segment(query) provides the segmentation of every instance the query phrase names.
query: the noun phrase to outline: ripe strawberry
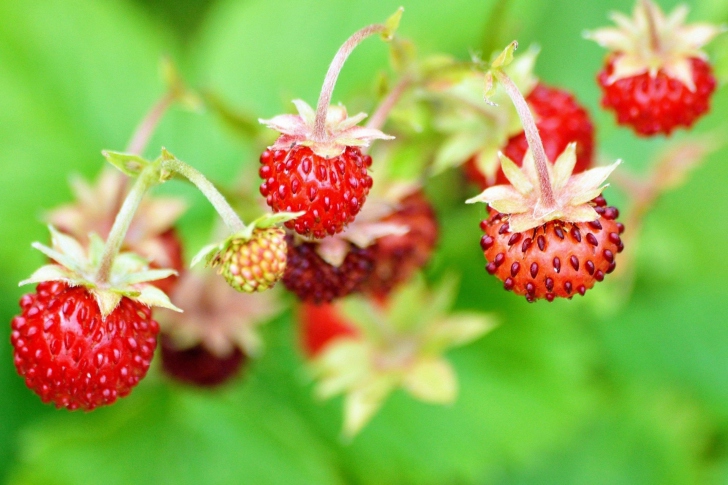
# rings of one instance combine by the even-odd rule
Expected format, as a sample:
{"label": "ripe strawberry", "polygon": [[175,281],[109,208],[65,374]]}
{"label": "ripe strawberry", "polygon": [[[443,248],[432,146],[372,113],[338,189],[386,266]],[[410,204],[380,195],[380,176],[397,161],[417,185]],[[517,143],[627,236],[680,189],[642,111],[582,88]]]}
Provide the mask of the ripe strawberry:
{"label": "ripe strawberry", "polygon": [[310,359],[319,355],[326,346],[333,341],[340,338],[355,338],[359,337],[359,331],[356,327],[341,316],[333,305],[325,303],[321,304],[315,304],[304,302],[299,308],[299,328],[301,344],[306,355]]}
{"label": "ripe strawberry", "polygon": [[431,256],[438,238],[438,226],[436,216],[433,208],[423,193],[419,191],[409,195],[402,200],[397,210],[383,219],[383,223],[391,223],[407,227],[408,231],[402,234],[396,234],[386,235],[377,239],[374,245],[370,246],[368,250],[374,264],[373,272],[362,282],[360,290],[383,299],[396,285],[408,280],[414,273],[428,262]]}
{"label": "ripe strawberry", "polygon": [[332,265],[324,260],[317,252],[317,243],[303,242],[296,244],[292,236],[288,236],[288,258],[286,270],[283,276],[283,282],[287,289],[293,292],[302,300],[316,303],[329,302],[352,293],[369,275],[374,267],[368,249],[362,249],[350,243],[345,257],[339,266]]}
{"label": "ripe strawberry", "polygon": [[260,177],[264,179],[259,191],[266,197],[266,202],[275,212],[288,211],[304,211],[303,215],[292,221],[287,222],[286,226],[304,236],[319,238],[338,233],[353,220],[360,210],[372,185],[372,180],[367,171],[372,158],[362,153],[359,147],[366,147],[372,139],[392,139],[377,129],[356,126],[366,116],[363,112],[349,118],[344,106],[330,106],[326,114],[324,135],[315,135],[315,115],[311,107],[301,100],[294,100],[300,115],[282,115],[260,122],[282,133],[273,145],[261,155]]}
{"label": "ripe strawberry", "polygon": [[93,294],[83,286],[71,286],[59,281],[47,281],[37,285],[36,292],[24,295],[19,302],[23,313],[12,320],[11,342],[14,348],[14,362],[18,373],[25,378],[26,385],[39,395],[44,403],[52,402],[59,408],[91,410],[98,406],[111,404],[119,397],[127,396],[146,374],[154,353],[159,325],[152,319],[150,308],[145,304],[123,297],[114,310],[104,318]]}
{"label": "ripe strawberry", "polygon": [[286,248],[285,232],[278,227],[254,228],[249,236],[234,236],[224,243],[222,248],[211,257],[210,265],[219,267],[218,273],[223,275],[230,286],[238,291],[247,293],[264,291],[271,288],[283,276],[286,265]]}
{"label": "ripe strawberry", "polygon": [[635,6],[632,18],[617,13],[612,16],[618,27],[599,29],[587,36],[610,50],[605,67],[598,75],[597,79],[603,91],[602,107],[614,110],[619,124],[631,126],[638,135],[649,136],[660,133],[668,135],[677,127],[689,127],[701,116],[709,110],[709,102],[716,85],[711,66],[706,62],[707,56],[700,48],[721,32],[721,28],[706,24],[684,25],[687,10],[685,6],[678,7],[667,17],[652,0],[639,0]]}
{"label": "ripe strawberry", "polygon": [[[577,293],[583,294],[616,268],[615,255],[624,249],[620,237],[625,227],[615,221],[618,215],[617,208],[607,207],[604,198],[599,195],[603,187],[599,187],[619,162],[607,167],[597,168],[572,176],[571,172],[576,162],[575,144],[571,143],[553,166],[544,160],[549,185],[543,188],[532,152],[528,150],[521,169],[503,155],[501,161],[506,175],[513,185],[500,185],[489,188],[468,202],[488,202],[491,216],[480,224],[485,233],[480,242],[488,263],[485,270],[504,281],[504,288],[526,297],[529,302],[542,297],[551,301],[557,296],[569,298]],[[550,189],[550,202],[543,194],[546,188]]]}
{"label": "ripe strawberry", "polygon": [[285,224],[300,234],[320,238],[340,232],[348,223],[352,222],[360,210],[372,185],[372,180],[367,171],[372,162],[371,157],[361,153],[360,148],[348,146],[338,157],[326,158],[318,155],[307,146],[297,145],[288,150],[272,149],[265,150],[260,158],[262,164],[259,173],[263,181],[260,187],[260,192],[266,199],[267,204],[275,211],[305,211],[304,215]]}
{"label": "ripe strawberry", "polygon": [[604,92],[602,106],[614,110],[619,124],[631,126],[638,134],[646,136],[662,133],[668,135],[677,127],[689,127],[701,116],[708,111],[710,98],[716,87],[716,81],[713,75],[711,66],[702,59],[695,57],[689,59],[694,89],[690,89],[683,82],[661,70],[654,76],[646,72],[638,75],[613,80],[617,58],[612,56],[605,67],[598,75],[597,79]]}
{"label": "ripe strawberry", "polygon": [[104,243],[92,235],[88,250],[71,237],[57,231],[51,226],[53,249],[34,242],[34,247],[59,264],[50,264],[42,267],[20,284],[37,283],[36,292],[23,296],[20,302],[21,314],[13,319],[11,340],[14,350],[14,360],[17,371],[44,402],[52,402],[59,408],[91,410],[98,406],[112,403],[119,397],[126,396],[146,373],[155,350],[159,325],[152,319],[150,306],[154,305],[180,311],[168,301],[167,295],[147,282],[169,276],[171,270],[149,270],[143,259],[132,253],[116,254],[108,268],[108,274],[100,270],[103,266]]}
{"label": "ripe strawberry", "polygon": [[222,357],[215,354],[201,344],[185,349],[180,349],[174,345],[173,339],[166,335],[162,335],[161,348],[162,368],[169,375],[182,382],[203,387],[217,386],[226,382],[237,375],[249,357],[238,347],[234,347],[229,355]]}
{"label": "ripe strawberry", "polygon": [[489,219],[482,221],[481,228],[485,233],[481,240],[481,246],[488,263],[486,267],[487,273],[495,275],[504,282],[504,288],[527,298],[531,302],[542,297],[551,302],[556,296],[570,298],[577,293],[582,295],[616,268],[615,255],[624,249],[620,236],[625,227],[615,220],[619,213],[615,207],[607,207],[603,197],[599,196],[590,202],[600,217],[596,221],[571,223],[558,220],[550,221],[538,227],[520,232],[511,232],[505,215],[492,209]]}

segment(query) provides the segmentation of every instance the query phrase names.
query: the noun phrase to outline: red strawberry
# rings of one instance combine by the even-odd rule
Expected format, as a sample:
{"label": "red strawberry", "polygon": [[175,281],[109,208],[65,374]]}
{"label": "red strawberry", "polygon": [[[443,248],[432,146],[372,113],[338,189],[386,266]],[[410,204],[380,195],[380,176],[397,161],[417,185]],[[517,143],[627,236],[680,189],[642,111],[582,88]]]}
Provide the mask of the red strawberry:
{"label": "red strawberry", "polygon": [[380,298],[385,297],[397,284],[407,281],[414,273],[428,262],[431,256],[438,238],[438,226],[436,216],[433,208],[423,193],[418,191],[404,198],[395,212],[384,218],[382,222],[404,226],[408,228],[407,233],[387,235],[377,239],[375,244],[369,247],[368,251],[373,260],[374,266],[372,273],[363,282],[360,289]]}
{"label": "red strawberry", "polygon": [[183,382],[204,387],[216,386],[228,381],[239,373],[241,368],[248,358],[239,347],[234,347],[229,355],[221,357],[213,353],[201,344],[185,349],[178,349],[170,337],[163,335],[161,341],[161,349],[162,367],[167,374]]}
{"label": "red strawberry", "polygon": [[266,197],[267,204],[276,212],[288,211],[292,212],[305,211],[304,215],[286,223],[286,226],[303,235],[320,238],[340,232],[345,226],[353,220],[360,210],[372,185],[372,180],[367,171],[372,162],[371,157],[362,153],[358,147],[346,147],[342,154],[332,158],[325,158],[318,155],[309,147],[298,145],[288,150],[267,150],[260,156],[261,166],[259,173],[263,181],[260,188],[261,194]]}
{"label": "red strawberry", "polygon": [[481,246],[488,263],[485,270],[503,280],[505,289],[526,297],[529,302],[543,297],[551,302],[556,296],[569,298],[578,293],[582,295],[616,268],[615,255],[624,249],[620,236],[625,227],[615,220],[619,213],[615,207],[607,207],[604,198],[600,196],[591,201],[599,217],[596,221],[571,223],[558,220],[550,221],[536,228],[514,233],[510,231],[506,216],[492,209],[489,219],[482,221],[481,228],[485,233],[481,240]]}
{"label": "red strawberry", "polygon": [[302,300],[316,303],[329,302],[352,293],[369,275],[373,268],[371,256],[367,249],[362,249],[350,244],[349,249],[342,263],[338,266],[330,264],[323,259],[316,251],[317,247],[316,243],[303,242],[296,245],[292,236],[288,236],[288,257],[286,269],[282,280],[287,289],[293,292]]}
{"label": "red strawberry", "polygon": [[119,397],[127,396],[147,372],[156,346],[156,336],[159,330],[157,322],[152,319],[150,308],[144,304],[124,297],[113,311],[104,318],[95,297],[83,286],[68,286],[65,282],[49,281],[38,284],[35,293],[24,295],[20,301],[22,313],[13,319],[11,341],[14,348],[14,363],[19,374],[24,377],[27,386],[39,395],[44,403],[53,402],[58,408],[93,410],[96,406],[111,404]]}
{"label": "red strawberry", "polygon": [[52,402],[59,408],[91,410],[98,406],[112,403],[119,397],[126,396],[147,372],[155,349],[159,325],[152,319],[150,305],[159,306],[178,311],[163,292],[148,282],[169,276],[172,270],[150,270],[141,257],[132,253],[116,254],[108,265],[104,265],[105,244],[93,235],[88,248],[50,226],[53,249],[38,243],[32,245],[58,264],[45,265],[20,284],[37,283],[36,292],[23,296],[20,302],[21,314],[13,319],[11,340],[14,350],[14,360],[17,371],[44,402]]}
{"label": "red strawberry", "polygon": [[599,73],[597,79],[603,90],[602,107],[614,109],[619,124],[631,126],[638,134],[648,136],[660,133],[668,135],[677,127],[689,127],[702,115],[708,111],[710,98],[716,87],[716,82],[710,65],[700,58],[689,58],[694,86],[693,90],[661,69],[654,76],[646,72],[638,75],[612,80],[615,69],[614,65],[619,56],[612,56],[604,70]]}
{"label": "red strawberry", "polygon": [[300,337],[303,348],[308,358],[315,358],[331,341],[341,338],[355,338],[359,336],[359,330],[339,314],[333,305],[324,303],[318,305],[304,302],[301,306],[299,311]]}
{"label": "red strawberry", "polygon": [[[592,164],[594,140],[594,128],[588,113],[569,92],[538,83],[526,99],[537,121],[537,125],[547,157],[553,162],[566,148],[570,142],[577,142],[577,160],[574,173],[585,171]],[[499,167],[494,180],[490,181],[478,168],[475,157],[471,157],[464,167],[466,176],[484,189],[493,185],[509,183]],[[507,144],[501,151],[520,166],[528,147],[525,132],[522,131],[509,139]]]}
{"label": "red strawberry", "polygon": [[717,85],[706,55],[700,48],[722,31],[719,27],[706,24],[684,25],[687,10],[685,6],[678,7],[667,17],[652,0],[639,0],[635,6],[632,19],[619,13],[612,16],[619,27],[599,29],[587,36],[610,50],[606,65],[597,78],[604,93],[602,106],[614,110],[619,124],[631,126],[638,135],[648,136],[660,133],[668,135],[677,127],[689,127],[702,115],[708,111],[710,98]]}

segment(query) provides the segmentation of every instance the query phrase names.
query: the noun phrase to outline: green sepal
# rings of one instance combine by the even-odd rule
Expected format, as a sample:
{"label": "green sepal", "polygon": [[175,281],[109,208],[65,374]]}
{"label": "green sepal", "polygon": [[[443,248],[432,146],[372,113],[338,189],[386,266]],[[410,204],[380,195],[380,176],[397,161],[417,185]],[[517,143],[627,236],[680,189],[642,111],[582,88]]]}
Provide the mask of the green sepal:
{"label": "green sepal", "polygon": [[402,15],[404,11],[404,7],[400,7],[384,22],[385,30],[381,33],[382,38],[386,41],[390,41],[394,36],[394,34],[398,28]]}
{"label": "green sepal", "polygon": [[39,268],[28,278],[19,282],[18,286],[23,286],[29,284],[35,284],[47,281],[62,281],[70,284],[74,284],[72,278],[73,272],[62,266],[57,264],[48,264]]}
{"label": "green sepal", "polygon": [[499,54],[491,64],[491,68],[495,69],[498,68],[502,68],[509,65],[513,60],[515,51],[518,47],[518,42],[514,40]]}
{"label": "green sepal", "polygon": [[127,153],[108,150],[103,150],[102,154],[108,162],[125,174],[132,177],[140,174],[151,162],[136,154]]}

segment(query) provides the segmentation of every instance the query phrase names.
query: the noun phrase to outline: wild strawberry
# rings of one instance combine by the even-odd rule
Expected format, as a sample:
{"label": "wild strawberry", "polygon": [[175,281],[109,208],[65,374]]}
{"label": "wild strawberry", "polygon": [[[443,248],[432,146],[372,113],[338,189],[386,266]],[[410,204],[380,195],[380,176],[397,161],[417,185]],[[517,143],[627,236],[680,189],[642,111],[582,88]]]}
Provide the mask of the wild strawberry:
{"label": "wild strawberry", "polygon": [[287,222],[286,226],[304,236],[319,238],[338,233],[356,217],[365,201],[372,184],[368,169],[372,162],[371,157],[362,153],[360,147],[367,146],[370,140],[392,138],[377,130],[356,126],[365,116],[363,112],[349,119],[344,106],[332,106],[328,109],[325,128],[326,134],[320,142],[314,135],[314,112],[304,101],[295,100],[300,115],[282,115],[261,122],[282,133],[278,140],[260,156],[261,167],[259,173],[263,181],[260,190],[267,203],[275,212],[286,211],[304,211],[303,215],[292,221]]}
{"label": "wild strawberry", "polygon": [[150,271],[138,256],[128,253],[117,255],[107,277],[97,275],[103,246],[98,238],[92,237],[88,251],[72,238],[51,228],[54,249],[35,243],[35,247],[58,264],[45,265],[21,284],[38,283],[35,293],[26,295],[20,300],[21,314],[13,319],[11,340],[16,368],[27,384],[45,402],[52,402],[58,407],[89,410],[101,405],[111,404],[119,397],[126,396],[147,372],[155,349],[159,326],[151,317],[150,304],[178,310],[161,291],[145,282],[167,276],[173,271],[161,270]]}
{"label": "wild strawberry", "polygon": [[340,338],[355,338],[359,336],[358,329],[341,316],[333,305],[325,303],[321,304],[315,304],[304,302],[299,309],[299,328],[301,344],[308,358],[314,358],[321,353],[324,348],[332,342]]}
{"label": "wild strawberry", "polygon": [[[71,185],[76,201],[54,209],[47,214],[46,219],[58,229],[80,241],[85,245],[88,241],[89,234],[94,233],[103,238],[107,237],[124,197],[126,189],[126,176],[111,168],[106,168],[100,173],[96,182],[92,185],[80,178],[72,179]],[[181,274],[185,269],[182,243],[177,232],[173,226],[187,206],[177,198],[167,197],[146,197],[139,207],[126,235],[122,248],[123,250],[137,253],[149,260],[151,268],[171,268]],[[172,292],[177,280],[176,274],[152,283],[166,293]]]}
{"label": "wild strawberry", "polygon": [[299,115],[280,115],[260,122],[282,134],[261,156],[260,176],[263,180],[260,191],[273,211],[304,212],[297,220],[286,223],[287,227],[306,237],[321,238],[341,232],[346,225],[353,221],[360,210],[372,185],[372,180],[367,171],[372,159],[360,151],[373,140],[393,138],[372,127],[356,126],[367,116],[363,112],[349,118],[345,106],[329,106],[338,76],[346,60],[355,47],[366,38],[379,32],[384,40],[391,40],[402,16],[401,8],[383,24],[370,25],[354,33],[338,50],[327,71],[315,111],[302,100],[294,100]]}
{"label": "wild strawberry", "polygon": [[91,410],[98,406],[111,404],[119,397],[126,397],[146,374],[156,347],[156,337],[159,331],[158,323],[152,319],[149,307],[137,301],[124,297],[109,315],[103,316],[93,295],[83,286],[73,287],[57,280],[38,284],[35,294],[25,294],[20,301],[22,313],[13,319],[11,341],[14,348],[14,362],[18,373],[25,378],[26,385],[40,396],[44,403],[52,402],[59,408]]}
{"label": "wild strawberry", "polygon": [[577,293],[582,295],[616,268],[615,255],[624,249],[620,237],[625,227],[616,221],[618,210],[613,207],[607,207],[604,198],[600,196],[590,202],[600,217],[596,221],[567,223],[560,220],[550,221],[536,228],[515,233],[510,230],[507,216],[492,209],[490,218],[481,222],[481,228],[485,233],[481,240],[481,246],[488,263],[485,270],[503,280],[505,289],[526,297],[528,301],[543,298],[551,301],[556,297],[570,298]]}
{"label": "wild strawberry", "polygon": [[367,249],[362,249],[352,244],[348,244],[345,255],[338,266],[324,260],[317,252],[318,244],[311,242],[302,242],[296,243],[293,236],[288,236],[288,257],[286,270],[282,280],[287,289],[295,293],[301,300],[317,303],[328,302],[352,293],[369,275],[373,268],[372,258]]}
{"label": "wild strawberry", "polygon": [[244,365],[261,352],[262,343],[257,327],[269,320],[282,309],[274,292],[250,294],[234,291],[224,280],[209,272],[189,271],[182,277],[173,295],[175,300],[185,302],[185,312],[181,314],[164,310],[157,313],[162,331],[161,348],[162,368],[165,373],[177,380],[188,384],[206,387],[222,384],[237,376]]}
{"label": "wild strawberry", "polygon": [[480,224],[485,234],[480,241],[487,262],[486,271],[504,281],[504,288],[525,297],[530,302],[542,298],[552,301],[556,296],[569,298],[578,293],[582,295],[616,268],[615,256],[624,249],[620,236],[625,228],[615,220],[619,213],[615,207],[607,207],[599,186],[616,166],[593,169],[571,177],[571,169],[576,163],[575,146],[573,142],[549,169],[552,195],[551,207],[544,204],[533,154],[528,150],[521,170],[503,155],[502,162],[506,175],[513,185],[501,185],[488,188],[479,196],[469,201],[487,201],[490,206],[490,217]]}
{"label": "wild strawberry", "polygon": [[[584,171],[592,164],[594,140],[594,128],[588,113],[568,91],[548,86],[539,82],[525,99],[534,114],[547,157],[552,162],[563,152],[569,143],[577,142],[577,161],[574,171],[576,173]],[[487,177],[479,168],[475,157],[471,157],[464,167],[466,176],[484,189],[492,185],[508,183],[502,170],[498,168],[494,176]],[[520,166],[528,146],[525,133],[522,129],[521,132],[510,137],[502,152]]]}
{"label": "wild strawberry", "polygon": [[385,297],[395,286],[408,280],[414,273],[428,262],[431,256],[438,238],[438,225],[434,210],[425,196],[420,190],[405,197],[393,213],[383,218],[381,222],[404,226],[409,229],[406,233],[385,235],[375,240],[374,244],[368,248],[374,264],[373,271],[362,283],[360,289],[365,292],[381,298]]}
{"label": "wild strawberry", "polygon": [[638,135],[649,136],[660,133],[668,135],[677,127],[689,127],[701,116],[708,111],[710,98],[717,84],[706,55],[701,48],[723,29],[707,24],[684,25],[688,10],[684,5],[678,7],[667,17],[652,0],[639,0],[635,6],[632,18],[616,12],[612,18],[619,27],[599,29],[586,35],[611,51],[604,69],[596,76],[604,94],[601,105],[616,112],[618,124],[631,126]]}
{"label": "wild strawberry", "polygon": [[169,375],[180,381],[190,384],[203,387],[210,387],[222,384],[235,377],[248,359],[247,355],[238,347],[234,347],[231,353],[223,357],[214,354],[201,344],[188,348],[181,349],[176,347],[169,336],[163,335],[161,341],[161,347],[162,369]]}

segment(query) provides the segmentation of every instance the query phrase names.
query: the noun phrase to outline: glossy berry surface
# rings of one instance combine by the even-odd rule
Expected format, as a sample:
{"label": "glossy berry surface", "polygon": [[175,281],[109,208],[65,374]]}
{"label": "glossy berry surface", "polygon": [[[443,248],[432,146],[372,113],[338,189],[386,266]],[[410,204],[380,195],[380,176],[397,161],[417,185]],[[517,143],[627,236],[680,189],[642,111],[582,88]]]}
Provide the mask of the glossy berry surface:
{"label": "glossy berry surface", "polygon": [[303,215],[286,223],[286,227],[308,237],[322,238],[342,231],[345,226],[353,220],[360,210],[372,185],[372,180],[367,171],[372,162],[371,157],[362,153],[358,147],[347,147],[341,155],[329,159],[316,155],[309,147],[297,145],[288,150],[265,150],[261,156],[259,174],[263,181],[260,187],[260,192],[266,199],[267,204],[276,212],[288,211],[292,212],[305,211]]}
{"label": "glossy berry surface", "polygon": [[328,344],[337,339],[356,337],[360,334],[358,329],[341,316],[333,305],[325,303],[321,304],[303,303],[300,308],[299,313],[300,334],[301,344],[306,355],[310,358],[316,357]]}
{"label": "glossy berry surface", "polygon": [[[569,143],[576,142],[576,153],[577,159],[573,173],[579,173],[589,168],[592,164],[594,147],[594,127],[588,113],[570,92],[539,83],[526,98],[536,120],[536,124],[548,158],[552,163],[563,152]],[[529,147],[523,131],[509,139],[502,152],[520,167],[524,156]],[[492,185],[509,184],[500,166],[496,175],[494,183],[489,183],[476,166],[474,159],[470,159],[464,167],[466,175],[469,179],[484,189]]]}
{"label": "glossy berry surface", "polygon": [[598,220],[586,223],[572,223],[555,220],[533,229],[518,233],[510,233],[507,217],[493,209],[489,218],[480,224],[485,234],[480,241],[487,262],[486,271],[503,281],[505,289],[524,296],[530,301],[545,299],[551,301],[557,297],[570,298],[577,294],[582,295],[616,268],[615,256],[624,249],[620,236],[624,230],[624,226],[616,221],[619,213],[615,207],[607,207],[604,198],[600,196],[593,200],[594,208],[600,215]]}
{"label": "glossy berry surface", "polygon": [[648,136],[659,134],[669,135],[677,127],[689,127],[701,116],[709,110],[710,97],[716,88],[716,82],[710,65],[702,59],[690,58],[695,88],[694,92],[680,81],[671,77],[661,69],[654,77],[648,72],[638,75],[619,79],[611,83],[607,82],[614,71],[615,56],[612,56],[604,69],[598,75],[597,79],[603,91],[602,106],[615,112],[618,124],[630,126],[639,135]]}
{"label": "glossy berry surface", "polygon": [[156,337],[160,329],[147,306],[124,297],[114,311],[103,320],[95,299],[83,286],[71,287],[61,282],[51,281],[38,284],[35,293],[24,295],[19,302],[23,313],[12,320],[11,342],[13,346],[15,367],[30,389],[37,393],[45,403],[52,402],[59,408],[91,410],[99,406],[111,404],[119,397],[127,396],[146,374],[156,347]]}
{"label": "glossy berry surface", "polygon": [[316,253],[316,243],[302,243],[297,245],[293,243],[293,238],[289,236],[287,267],[283,277],[283,282],[286,288],[294,293],[302,300],[316,303],[327,302],[347,295],[355,291],[358,287],[370,274],[373,268],[372,258],[367,249],[362,249],[350,244],[349,251],[341,265],[337,267],[326,262]]}
{"label": "glossy berry surface", "polygon": [[162,368],[168,375],[177,380],[192,385],[203,387],[210,387],[220,385],[230,380],[238,375],[243,365],[247,361],[247,357],[239,347],[235,347],[229,355],[221,357],[214,354],[201,345],[197,345],[187,349],[180,349],[176,348],[169,336],[163,335],[161,341],[161,350]]}
{"label": "glossy berry surface", "polygon": [[373,271],[364,281],[361,286],[362,291],[378,297],[384,297],[397,285],[408,280],[414,273],[428,262],[434,250],[438,237],[438,225],[434,209],[422,192],[415,192],[402,200],[397,211],[384,218],[382,222],[391,223],[407,226],[410,231],[401,235],[389,235],[379,238],[374,245],[368,248],[374,264]]}

